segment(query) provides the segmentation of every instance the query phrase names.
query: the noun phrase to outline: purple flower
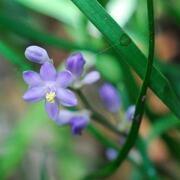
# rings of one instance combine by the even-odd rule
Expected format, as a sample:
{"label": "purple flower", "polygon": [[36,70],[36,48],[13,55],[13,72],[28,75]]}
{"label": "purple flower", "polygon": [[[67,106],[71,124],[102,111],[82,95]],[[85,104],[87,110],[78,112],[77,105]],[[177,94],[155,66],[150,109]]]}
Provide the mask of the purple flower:
{"label": "purple flower", "polygon": [[121,103],[120,97],[118,91],[110,84],[107,83],[105,84],[100,88],[99,93],[100,97],[102,100],[106,108],[111,112],[117,112],[119,110]]}
{"label": "purple flower", "polygon": [[23,77],[25,81],[29,86],[29,87],[28,91],[24,94],[23,98],[25,101],[32,102],[36,102],[45,99],[45,108],[50,118],[55,119],[56,119],[59,111],[59,105],[61,104],[65,106],[73,106],[77,105],[77,100],[75,94],[67,88],[72,82],[72,74],[68,71],[67,70],[62,72],[57,73],[55,68],[52,63],[46,62],[41,66],[40,70],[40,74],[37,73],[33,71],[26,71],[23,73]]}
{"label": "purple flower", "polygon": [[130,105],[132,106],[129,106],[126,112],[126,119],[129,121],[131,121],[133,118],[135,111],[135,105]]}
{"label": "purple flower", "polygon": [[30,61],[37,63],[42,64],[46,62],[51,62],[52,60],[50,59],[46,50],[38,46],[30,46],[26,48],[25,53],[25,57]]}
{"label": "purple flower", "polygon": [[72,133],[75,135],[79,135],[81,134],[83,129],[88,125],[89,121],[89,113],[86,111],[82,111],[74,112],[66,110],[61,110],[59,113],[59,114],[55,121],[56,121],[57,124],[62,125],[70,125],[71,127]]}
{"label": "purple flower", "polygon": [[94,83],[100,79],[100,75],[99,72],[95,71],[92,71],[88,73],[85,75],[83,75],[84,69],[85,61],[82,54],[81,53],[77,53],[72,55],[67,59],[66,64],[66,69],[70,71],[73,75],[74,79],[74,84],[73,82],[74,87],[78,88],[84,85],[85,84],[90,84]]}

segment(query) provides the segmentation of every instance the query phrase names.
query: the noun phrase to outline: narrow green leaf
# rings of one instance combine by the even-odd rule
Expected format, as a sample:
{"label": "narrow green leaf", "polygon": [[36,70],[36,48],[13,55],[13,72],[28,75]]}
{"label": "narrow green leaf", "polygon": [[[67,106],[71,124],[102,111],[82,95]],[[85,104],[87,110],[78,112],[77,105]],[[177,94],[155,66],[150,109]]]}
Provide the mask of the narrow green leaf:
{"label": "narrow green leaf", "polygon": [[132,125],[130,131],[124,144],[122,148],[118,153],[118,155],[116,159],[93,174],[89,175],[87,178],[107,177],[108,176],[112,175],[113,171],[114,173],[126,158],[129,152],[134,145],[138,136],[138,133],[144,111],[145,99],[146,94],[147,90],[149,84],[153,66],[154,52],[155,33],[154,20],[154,13],[153,0],[147,0],[148,21],[149,27],[149,46],[148,61],[145,70],[145,76],[143,79],[143,83],[137,99],[135,112],[132,121]]}
{"label": "narrow green leaf", "polygon": [[[102,34],[106,37],[110,44],[116,51],[121,59],[122,59],[128,63],[142,79],[144,79],[143,78],[145,74],[145,69],[147,61],[146,57],[144,55],[137,47],[131,39],[119,26],[109,15],[103,8],[96,0],[71,0],[88,18],[99,30]],[[158,71],[156,67],[153,67],[152,76],[151,75],[150,86],[151,88],[155,93],[171,110],[178,117],[180,117],[180,112],[179,110],[180,104],[179,100],[174,92],[174,91],[171,86],[169,81],[162,75],[160,71]]]}

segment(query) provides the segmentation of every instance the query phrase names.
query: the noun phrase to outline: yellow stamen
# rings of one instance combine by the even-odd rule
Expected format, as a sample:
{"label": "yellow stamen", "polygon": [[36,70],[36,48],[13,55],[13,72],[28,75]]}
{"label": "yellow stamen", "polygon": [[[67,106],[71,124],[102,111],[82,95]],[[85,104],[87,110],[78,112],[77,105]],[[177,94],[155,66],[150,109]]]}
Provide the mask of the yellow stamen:
{"label": "yellow stamen", "polygon": [[56,93],[54,92],[50,92],[46,93],[46,100],[51,103],[54,103],[56,95]]}

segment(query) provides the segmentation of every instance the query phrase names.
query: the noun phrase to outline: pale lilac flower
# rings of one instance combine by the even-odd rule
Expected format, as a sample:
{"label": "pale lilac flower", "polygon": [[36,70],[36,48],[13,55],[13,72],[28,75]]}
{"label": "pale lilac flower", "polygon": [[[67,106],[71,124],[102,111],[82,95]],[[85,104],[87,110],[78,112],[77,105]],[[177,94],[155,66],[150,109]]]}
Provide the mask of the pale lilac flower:
{"label": "pale lilac flower", "polygon": [[104,106],[111,112],[118,112],[119,109],[121,105],[121,101],[120,96],[118,92],[115,87],[114,88],[111,84],[107,83],[105,84],[100,88],[99,93],[100,97],[103,102]]}
{"label": "pale lilac flower", "polygon": [[126,115],[126,119],[129,121],[131,121],[133,118],[135,111],[135,105],[130,105],[132,106],[129,106],[125,114]]}
{"label": "pale lilac flower", "polygon": [[55,119],[56,119],[59,111],[59,105],[61,104],[64,106],[76,106],[77,104],[77,99],[74,93],[68,89],[67,88],[72,82],[72,74],[68,71],[58,72],[57,73],[55,68],[52,63],[46,62],[41,66],[40,70],[40,74],[37,73],[33,71],[26,71],[23,73],[23,77],[25,81],[29,86],[29,87],[28,91],[24,94],[23,98],[25,101],[32,102],[36,102],[44,99],[45,101],[45,108],[50,118]]}
{"label": "pale lilac flower", "polygon": [[100,79],[100,75],[98,71],[92,71],[86,74],[84,74],[84,71],[85,59],[84,59],[82,54],[81,53],[78,53],[74,54],[69,57],[68,58],[66,62],[66,69],[70,71],[73,74],[74,80],[73,86],[76,88],[79,88],[86,84],[90,84],[94,83]]}
{"label": "pale lilac flower", "polygon": [[55,121],[56,121],[57,124],[62,125],[70,125],[71,127],[72,134],[76,135],[80,135],[85,127],[86,128],[87,124],[88,126],[89,120],[89,113],[86,111],[77,111],[73,112],[68,110],[62,110],[58,112],[60,113],[59,114]]}
{"label": "pale lilac flower", "polygon": [[32,45],[34,46],[30,46],[26,48],[25,53],[25,57],[30,61],[37,63],[42,64],[46,62],[51,62],[52,60],[50,59],[46,50],[38,46]]}
{"label": "pale lilac flower", "polygon": [[107,158],[107,159],[111,161],[116,159],[118,155],[118,154],[117,150],[116,150],[112,148],[108,148],[105,152],[105,154]]}

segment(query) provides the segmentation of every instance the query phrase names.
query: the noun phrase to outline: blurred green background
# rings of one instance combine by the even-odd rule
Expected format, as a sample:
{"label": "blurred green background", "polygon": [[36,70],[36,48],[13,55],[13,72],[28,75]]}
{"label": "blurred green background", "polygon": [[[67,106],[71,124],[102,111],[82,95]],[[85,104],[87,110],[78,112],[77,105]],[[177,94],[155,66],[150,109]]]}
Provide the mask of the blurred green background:
{"label": "blurred green background", "polygon": [[[21,98],[26,88],[21,75],[23,70],[39,68],[26,60],[24,56],[24,51],[27,46],[32,45],[38,45],[44,47],[49,53],[54,60],[57,67],[67,58],[69,54],[75,51],[82,51],[88,61],[88,65],[96,68],[101,72],[103,79],[109,81],[117,87],[122,95],[124,109],[130,104],[134,104],[137,93],[137,89],[131,89],[132,82],[126,78],[126,73],[131,73],[134,80],[135,86],[138,89],[140,81],[133,71],[130,70],[125,72],[119,61],[120,60],[112,50],[113,47],[109,45],[101,34],[88,20],[70,0],[0,0],[0,97],[1,101],[0,106],[0,179],[25,180],[37,180],[41,179],[54,180],[60,179],[67,180],[78,180],[88,173],[102,166],[107,160],[105,156],[105,152],[106,148],[102,145],[90,134],[85,131],[82,136],[77,137],[73,137],[67,127],[59,127],[48,119],[41,103],[35,104],[25,104]],[[149,90],[146,111],[140,131],[141,136],[143,137],[144,143],[141,147],[145,148],[145,154],[141,153],[141,148],[134,149],[130,154],[138,165],[142,166],[148,174],[148,162],[150,162],[150,168],[156,169],[156,176],[160,179],[180,179],[179,169],[180,153],[180,135],[179,131],[180,123],[177,119],[159,99]],[[155,8],[156,38],[156,59],[155,63],[158,68],[169,81],[180,99],[180,0],[154,0]],[[144,54],[147,54],[148,40],[146,1],[142,0],[98,0],[107,11],[134,41]],[[125,161],[116,173],[108,179],[147,179],[146,173],[142,172],[139,168],[129,161]],[[97,87],[95,86],[89,89],[85,87],[85,93],[89,93],[88,96],[92,97],[94,105],[98,104],[97,93]],[[114,138],[110,133],[103,129],[100,130],[109,137]]]}

